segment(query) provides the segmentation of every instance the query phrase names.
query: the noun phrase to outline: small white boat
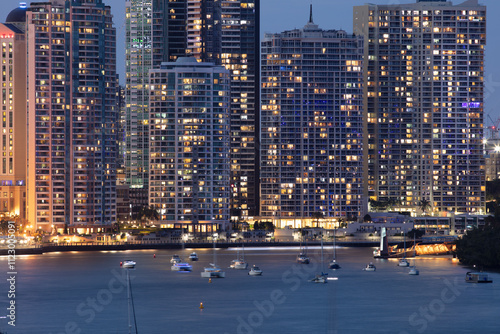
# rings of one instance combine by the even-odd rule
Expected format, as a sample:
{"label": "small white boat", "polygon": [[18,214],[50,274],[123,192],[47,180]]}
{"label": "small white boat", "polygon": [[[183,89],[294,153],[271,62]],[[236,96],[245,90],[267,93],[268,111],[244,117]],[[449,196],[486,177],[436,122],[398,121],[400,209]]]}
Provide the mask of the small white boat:
{"label": "small white boat", "polygon": [[410,268],[409,266],[409,270],[408,274],[411,275],[419,275],[419,270],[415,267],[417,266],[411,266]]}
{"label": "small white boat", "polygon": [[125,260],[124,262],[123,260],[122,266],[123,268],[130,269],[134,269],[136,265],[136,262],[131,260]]}
{"label": "small white boat", "polygon": [[210,267],[205,267],[203,272],[201,272],[201,277],[206,278],[224,278],[225,276],[225,272],[221,270],[221,268],[216,265],[216,256],[215,241],[215,237],[213,240],[213,256],[214,262],[210,263]]}
{"label": "small white boat", "polygon": [[210,267],[206,267],[202,273],[201,271],[201,277],[206,278],[224,278],[225,276],[225,272],[223,271],[217,266],[213,264],[210,264]]}
{"label": "small white boat", "polygon": [[232,260],[230,267],[230,268],[235,269],[243,270],[248,268],[248,263],[241,259],[236,259],[238,260]]}
{"label": "small white boat", "polygon": [[242,255],[240,258],[239,249],[238,247],[237,254],[237,258],[231,262],[230,267],[230,268],[234,269],[245,270],[248,268],[248,264],[244,259],[244,244],[242,247]]}
{"label": "small white boat", "polygon": [[182,259],[178,256],[180,255],[174,254],[171,259],[170,262],[170,263],[175,264],[173,263],[178,263],[182,262]]}
{"label": "small white boat", "polygon": [[492,283],[492,282],[491,278],[490,280],[487,273],[479,272],[467,272],[466,274],[465,281],[468,283]]}
{"label": "small white boat", "polygon": [[376,269],[375,265],[371,262],[368,264],[367,264],[365,268],[362,269],[365,271],[376,271]]}
{"label": "small white boat", "polygon": [[316,275],[312,280],[311,278],[310,282],[317,283],[327,283],[327,274],[321,273],[323,274]]}
{"label": "small white boat", "polygon": [[398,266],[401,267],[409,267],[410,265],[409,261],[405,258],[403,258],[399,260]]}
{"label": "small white boat", "polygon": [[198,256],[196,252],[194,252],[190,254],[189,259],[191,261],[198,261]]}
{"label": "small white boat", "polygon": [[253,276],[261,276],[263,272],[262,271],[260,268],[254,265],[250,270],[248,274],[248,275]]}
{"label": "small white boat", "polygon": [[335,261],[337,260],[332,260],[329,264],[329,269],[336,270],[341,268],[339,264]]}
{"label": "small white boat", "polygon": [[300,253],[297,257],[296,262],[297,260],[297,263],[305,264],[309,264],[310,262],[310,260],[305,253]]}
{"label": "small white boat", "polygon": [[171,270],[174,271],[192,271],[192,267],[189,263],[185,263],[179,262],[180,263],[175,263],[171,266]]}
{"label": "small white boat", "polygon": [[341,269],[341,267],[337,261],[336,260],[336,247],[335,243],[336,237],[336,231],[334,228],[333,243],[333,256],[332,260],[329,264],[329,269],[336,270]]}

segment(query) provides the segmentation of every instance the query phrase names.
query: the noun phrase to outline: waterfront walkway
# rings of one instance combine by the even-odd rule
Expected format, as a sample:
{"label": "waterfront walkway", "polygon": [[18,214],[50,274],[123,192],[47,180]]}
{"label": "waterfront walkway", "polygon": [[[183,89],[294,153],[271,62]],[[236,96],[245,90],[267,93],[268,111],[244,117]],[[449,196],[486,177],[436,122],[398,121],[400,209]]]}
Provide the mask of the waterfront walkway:
{"label": "waterfront walkway", "polygon": [[[128,250],[151,249],[164,249],[203,248],[213,248],[213,243],[208,241],[190,242],[183,243],[179,242],[138,241],[130,242],[81,242],[59,243],[46,243],[33,245],[32,247],[23,247],[16,248],[16,255],[27,254],[41,254],[49,252],[75,251]],[[300,242],[276,241],[220,241],[215,243],[217,248],[225,248],[236,247],[245,244],[246,247],[300,247]],[[378,238],[362,239],[348,238],[336,241],[336,246],[349,247],[375,247],[379,246]],[[308,246],[320,246],[320,241],[308,241]],[[0,255],[7,255],[7,248],[0,248]]]}

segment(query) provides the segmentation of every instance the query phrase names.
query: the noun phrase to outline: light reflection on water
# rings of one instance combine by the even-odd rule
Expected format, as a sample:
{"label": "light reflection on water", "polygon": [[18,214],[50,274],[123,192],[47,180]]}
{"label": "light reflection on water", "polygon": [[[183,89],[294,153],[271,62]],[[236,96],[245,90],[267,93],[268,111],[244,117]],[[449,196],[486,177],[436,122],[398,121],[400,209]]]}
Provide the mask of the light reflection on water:
{"label": "light reflection on water", "polygon": [[[343,268],[329,274],[339,280],[329,280],[327,284],[314,284],[307,281],[321,271],[319,248],[308,250],[313,262],[307,266],[294,263],[299,248],[285,248],[261,249],[245,247],[245,258],[249,265],[258,265],[264,272],[262,277],[249,277],[246,271],[225,269],[227,278],[209,280],[199,277],[203,267],[213,262],[212,249],[196,249],[200,260],[193,263],[193,273],[180,273],[170,271],[170,257],[176,253],[186,260],[193,249],[54,253],[18,257],[17,297],[17,327],[13,328],[0,321],[0,330],[10,333],[77,333],[78,328],[83,333],[128,333],[127,302],[120,260],[131,259],[137,262],[136,270],[131,272],[134,301],[139,333],[347,333],[491,333],[497,333],[500,322],[500,275],[492,272],[493,284],[474,285],[464,283],[464,276],[467,269],[452,261],[451,257],[417,257],[415,261],[420,272],[419,276],[408,276],[408,268],[397,267],[397,260],[372,259],[372,248],[337,248],[337,260]],[[237,248],[217,250],[217,264],[226,269],[237,253]],[[376,272],[365,272],[361,269],[371,260],[377,267]],[[325,263],[332,257],[331,247],[324,250]],[[4,279],[0,288],[7,293],[7,286]],[[6,307],[6,298],[2,298],[0,306]],[[1,258],[0,265],[6,267],[6,259]]]}

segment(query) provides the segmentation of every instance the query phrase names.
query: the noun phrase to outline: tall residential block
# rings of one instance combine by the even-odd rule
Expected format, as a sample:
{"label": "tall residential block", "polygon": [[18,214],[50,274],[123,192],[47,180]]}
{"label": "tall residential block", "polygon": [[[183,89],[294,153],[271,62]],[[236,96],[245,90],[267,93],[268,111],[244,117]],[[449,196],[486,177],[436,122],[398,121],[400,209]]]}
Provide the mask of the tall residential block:
{"label": "tall residential block", "polygon": [[469,0],[456,5],[444,0],[428,1],[418,0],[415,4],[367,5],[354,7],[354,32],[364,35],[364,103],[366,111],[364,124],[366,158],[365,171],[366,184],[365,195],[373,200],[393,203],[398,210],[420,214],[422,203],[429,203],[433,214],[470,213],[484,213],[485,193],[484,159],[482,150],[484,98],[484,50],[486,42],[486,7],[479,5],[477,0]]}
{"label": "tall residential block", "polygon": [[362,129],[362,73],[363,41],[361,37],[338,30],[323,30],[313,23],[311,10],[310,20],[303,28],[272,34],[266,34],[262,42],[261,59],[262,88],[261,173],[261,216],[270,218],[279,226],[301,227],[301,223],[321,214],[331,223],[337,223],[343,220],[357,218],[363,211],[362,186],[363,182]]}
{"label": "tall residential block", "polygon": [[0,110],[2,117],[0,123],[0,150],[1,154],[0,165],[0,210],[2,219],[11,219],[18,217],[23,224],[26,216],[26,134],[26,45],[24,31],[24,26],[26,15],[26,6],[22,5],[8,13],[5,24],[0,24],[0,65],[1,69],[0,80]]}
{"label": "tall residential block", "polygon": [[188,228],[190,232],[210,232],[229,223],[230,162],[230,123],[229,104],[230,74],[224,67],[208,63],[202,63],[191,57],[179,57],[176,62],[163,63],[160,69],[150,70],[150,205],[157,209],[160,214],[160,224],[165,227],[179,227]]}
{"label": "tall residential block", "polygon": [[148,185],[149,179],[148,175],[149,155],[149,101],[148,91],[149,71],[153,65],[153,17],[152,19],[153,9],[151,0],[131,0],[125,2],[126,10],[126,33],[125,37],[126,51],[126,75],[125,98],[126,135],[125,140],[125,175],[127,184],[130,188],[131,204],[134,208],[147,205],[148,197]]}
{"label": "tall residential block", "polygon": [[86,226],[97,227],[110,224],[116,220],[116,176],[118,111],[117,107],[116,36],[109,7],[100,0],[54,0],[46,2],[32,2],[27,12],[28,118],[28,216],[31,223],[44,230],[61,232],[69,227]]}
{"label": "tall residential block", "polygon": [[259,74],[258,70],[259,48],[259,19],[260,1],[181,0],[177,1],[159,0],[131,0],[126,2],[127,50],[127,120],[128,126],[127,149],[130,154],[127,164],[127,178],[132,188],[147,188],[148,172],[147,162],[148,156],[146,98],[147,85],[145,78],[146,68],[158,68],[162,61],[175,61],[178,57],[193,56],[200,61],[224,66],[231,72],[231,207],[233,215],[252,216],[258,214],[258,165],[259,101]]}

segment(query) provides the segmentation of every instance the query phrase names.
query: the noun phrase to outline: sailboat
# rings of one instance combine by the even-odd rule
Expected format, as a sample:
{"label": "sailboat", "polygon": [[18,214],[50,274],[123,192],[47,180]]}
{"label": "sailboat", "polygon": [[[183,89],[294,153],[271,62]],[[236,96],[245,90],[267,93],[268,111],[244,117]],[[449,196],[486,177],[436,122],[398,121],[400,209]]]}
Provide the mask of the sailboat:
{"label": "sailboat", "polygon": [[215,238],[213,238],[213,259],[214,259],[213,263],[210,263],[210,267],[205,267],[203,272],[201,272],[201,277],[208,278],[224,278],[225,276],[225,272],[221,270],[221,268],[216,265],[216,257],[215,242]]}
{"label": "sailboat", "polygon": [[419,275],[419,271],[416,267],[415,260],[416,255],[416,251],[415,234],[417,233],[414,233],[414,241],[413,245],[414,249],[414,253],[413,266],[411,266],[409,271],[408,274],[411,275]]}
{"label": "sailboat", "polygon": [[321,238],[321,262],[322,270],[321,274],[317,274],[314,278],[310,280],[310,282],[317,283],[327,283],[327,276],[328,274],[324,272],[324,268],[323,249],[323,238]]}
{"label": "sailboat", "polygon": [[242,244],[242,257],[240,257],[239,252],[239,247],[237,253],[237,258],[231,262],[230,268],[234,269],[238,269],[243,270],[247,269],[248,265],[248,264],[244,259],[244,244]]}
{"label": "sailboat", "polygon": [[134,302],[133,303],[132,287],[130,282],[130,278],[129,271],[131,270],[135,270],[135,268],[136,262],[131,260],[126,260],[123,264],[122,268],[126,270],[127,282],[127,292],[128,308],[127,306],[128,312],[128,333],[131,334],[132,332],[132,325],[131,321],[133,316],[134,325],[136,334],[138,333],[137,328],[137,324],[136,320]]}
{"label": "sailboat", "polygon": [[296,259],[297,262],[303,264],[309,264],[310,262],[309,256],[308,258],[307,256],[307,244],[303,251],[302,246],[302,241],[300,244],[300,252]]}
{"label": "sailboat", "polygon": [[409,267],[409,263],[407,259],[406,258],[406,233],[404,233],[404,249],[403,258],[400,259],[398,265],[398,266],[403,267]]}
{"label": "sailboat", "polygon": [[336,270],[341,268],[339,264],[337,263],[336,258],[336,250],[335,245],[336,235],[336,231],[334,228],[333,243],[333,258],[331,262],[329,264],[329,269],[331,269]]}

